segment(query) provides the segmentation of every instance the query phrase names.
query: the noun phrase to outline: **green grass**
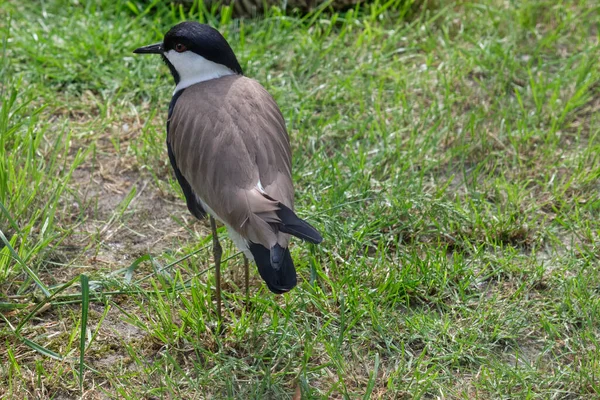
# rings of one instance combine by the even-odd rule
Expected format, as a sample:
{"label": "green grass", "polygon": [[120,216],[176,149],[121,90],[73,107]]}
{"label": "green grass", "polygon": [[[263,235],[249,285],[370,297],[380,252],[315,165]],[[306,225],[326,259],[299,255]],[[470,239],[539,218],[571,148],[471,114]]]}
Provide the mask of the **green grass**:
{"label": "green grass", "polygon": [[[0,397],[23,398],[291,398],[299,387],[303,398],[483,398],[596,398],[600,396],[600,76],[599,7],[594,1],[432,2],[406,11],[401,0],[338,13],[316,11],[306,16],[282,15],[276,8],[257,20],[236,20],[210,12],[176,8],[165,2],[83,1],[9,2],[0,7],[1,59],[0,70],[0,228],[4,236],[0,251]],[[132,49],[158,40],[168,28],[184,18],[210,22],[226,35],[247,75],[260,81],[275,97],[287,121],[293,147],[297,210],[322,232],[326,240],[318,247],[295,242],[292,249],[299,275],[299,287],[279,298],[269,293],[253,267],[250,305],[245,304],[241,258],[224,237],[224,333],[217,335],[209,226],[190,217],[166,157],[164,123],[173,86],[167,69],[158,58],[133,56]]]}

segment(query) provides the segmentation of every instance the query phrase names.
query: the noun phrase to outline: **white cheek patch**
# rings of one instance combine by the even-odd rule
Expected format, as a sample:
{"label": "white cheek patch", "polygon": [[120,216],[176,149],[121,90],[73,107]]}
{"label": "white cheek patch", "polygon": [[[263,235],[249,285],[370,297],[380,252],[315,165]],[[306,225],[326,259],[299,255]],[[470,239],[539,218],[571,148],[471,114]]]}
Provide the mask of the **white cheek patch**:
{"label": "white cheek patch", "polygon": [[180,54],[174,50],[170,50],[164,53],[165,56],[173,66],[179,75],[180,80],[176,87],[175,92],[200,82],[225,76],[234,74],[235,72],[223,65],[210,61],[203,57],[191,51],[186,51]]}

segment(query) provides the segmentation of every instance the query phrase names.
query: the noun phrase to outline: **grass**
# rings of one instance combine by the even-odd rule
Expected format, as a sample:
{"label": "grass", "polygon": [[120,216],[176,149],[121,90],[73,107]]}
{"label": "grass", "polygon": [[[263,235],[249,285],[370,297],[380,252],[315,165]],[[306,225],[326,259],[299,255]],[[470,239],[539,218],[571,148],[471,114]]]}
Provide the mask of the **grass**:
{"label": "grass", "polygon": [[[275,8],[261,19],[237,20],[205,10],[178,8],[162,2],[87,1],[71,2],[51,0],[38,4],[8,0],[0,10],[1,52],[0,73],[0,228],[4,236],[0,249],[0,396],[7,398],[292,398],[299,390],[304,398],[598,398],[600,394],[600,259],[600,100],[599,38],[600,8],[592,1],[432,2],[408,10],[400,0],[337,13],[316,11],[306,16],[283,15]],[[299,287],[284,296],[271,295],[253,270],[250,305],[246,308],[241,258],[225,238],[225,333],[216,334],[209,226],[190,217],[166,158],[164,124],[173,82],[159,59],[132,56],[132,49],[158,40],[168,28],[184,18],[210,22],[227,36],[247,75],[260,81],[275,96],[287,121],[293,147],[297,210],[322,232],[326,240],[318,248],[295,242],[292,251],[299,273]]]}

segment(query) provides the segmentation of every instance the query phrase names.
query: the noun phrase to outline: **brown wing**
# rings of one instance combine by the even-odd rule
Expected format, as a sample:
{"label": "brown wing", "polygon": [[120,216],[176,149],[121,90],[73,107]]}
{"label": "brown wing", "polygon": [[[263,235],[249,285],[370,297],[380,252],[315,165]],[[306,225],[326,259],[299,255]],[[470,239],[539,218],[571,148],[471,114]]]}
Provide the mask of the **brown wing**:
{"label": "brown wing", "polygon": [[[291,178],[291,155],[285,122],[275,101],[258,82],[238,75],[233,75],[200,83],[186,88],[175,104],[169,125],[168,140],[180,171],[202,202],[221,220],[249,240],[269,248],[278,243],[283,247],[287,247],[288,235],[280,233],[274,225],[280,220],[276,213],[279,201],[293,210],[294,193]],[[260,190],[259,181],[264,191]]]}

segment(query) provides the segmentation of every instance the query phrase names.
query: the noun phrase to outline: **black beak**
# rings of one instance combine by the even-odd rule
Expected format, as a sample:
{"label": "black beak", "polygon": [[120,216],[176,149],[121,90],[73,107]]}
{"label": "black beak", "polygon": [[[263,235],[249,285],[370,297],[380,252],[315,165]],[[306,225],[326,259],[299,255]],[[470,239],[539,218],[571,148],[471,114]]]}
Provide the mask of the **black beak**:
{"label": "black beak", "polygon": [[134,53],[139,54],[162,54],[163,52],[163,44],[161,43],[158,43],[154,44],[138,48],[134,50]]}

